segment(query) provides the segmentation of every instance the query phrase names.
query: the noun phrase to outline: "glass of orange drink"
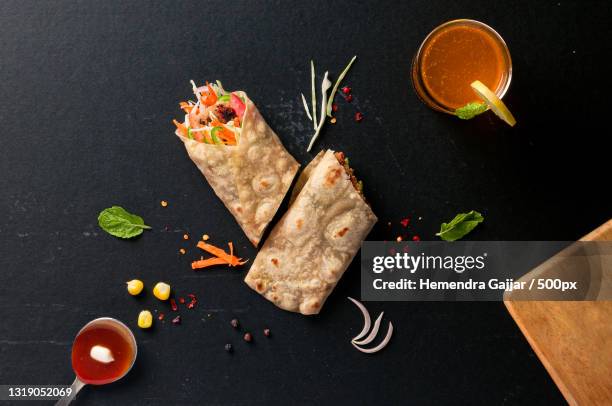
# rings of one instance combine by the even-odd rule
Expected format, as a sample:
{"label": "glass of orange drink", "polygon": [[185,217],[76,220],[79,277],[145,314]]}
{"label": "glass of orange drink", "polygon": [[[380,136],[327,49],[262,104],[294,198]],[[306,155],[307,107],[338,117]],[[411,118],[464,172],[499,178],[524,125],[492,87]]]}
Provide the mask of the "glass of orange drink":
{"label": "glass of orange drink", "polygon": [[425,39],[417,51],[412,64],[412,81],[417,94],[423,102],[433,109],[455,115],[455,110],[471,102],[481,102],[469,84],[479,79],[501,99],[509,88],[512,75],[512,63],[508,48],[501,36],[493,29],[484,23],[467,19],[459,19],[447,22],[435,28]]}

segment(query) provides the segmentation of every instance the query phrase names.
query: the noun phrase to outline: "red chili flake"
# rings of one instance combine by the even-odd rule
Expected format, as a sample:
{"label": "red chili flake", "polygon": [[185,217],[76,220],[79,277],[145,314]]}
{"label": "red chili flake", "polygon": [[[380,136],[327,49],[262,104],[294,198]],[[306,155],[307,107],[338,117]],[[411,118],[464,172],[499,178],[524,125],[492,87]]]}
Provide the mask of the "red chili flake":
{"label": "red chili flake", "polygon": [[264,328],[264,332],[263,330],[265,336],[268,337],[270,337],[271,333],[270,329],[266,328],[265,330]]}
{"label": "red chili flake", "polygon": [[416,235],[412,237],[412,240],[415,241],[420,241],[420,237],[417,235]]}
{"label": "red chili flake", "polygon": [[233,328],[237,329],[239,326],[239,322],[236,318],[232,319],[230,323]]}
{"label": "red chili flake", "polygon": [[178,307],[174,298],[171,298],[170,301],[170,303],[172,311],[177,311]]}
{"label": "red chili flake", "polygon": [[405,218],[401,220],[400,223],[403,227],[407,227],[409,223],[410,219],[409,218]]}
{"label": "red chili flake", "polygon": [[350,87],[346,86],[342,88],[342,92],[347,95],[350,94],[352,89]]}
{"label": "red chili flake", "polygon": [[362,121],[364,117],[363,113],[359,112],[358,111],[355,115],[355,121],[360,122]]}
{"label": "red chili flake", "polygon": [[179,300],[180,303],[183,304],[185,303],[185,299],[182,297],[180,297]]}
{"label": "red chili flake", "polygon": [[158,321],[159,319],[160,321],[164,319],[165,316],[164,313],[159,313],[158,317]]}
{"label": "red chili flake", "polygon": [[353,99],[353,96],[350,94],[345,97],[347,98],[345,98],[348,103],[351,103]]}
{"label": "red chili flake", "polygon": [[252,341],[252,337],[251,333],[247,333],[249,332],[245,333],[243,338],[245,342],[250,342]]}
{"label": "red chili flake", "polygon": [[181,316],[179,315],[175,317],[172,321],[173,324],[181,324]]}
{"label": "red chili flake", "polygon": [[189,309],[193,309],[195,306],[197,302],[197,299],[195,295],[193,294],[188,294],[189,298],[190,296],[191,301],[187,304],[187,308]]}
{"label": "red chili flake", "polygon": [[336,112],[338,109],[338,105],[335,103],[333,103],[332,106],[332,111]]}

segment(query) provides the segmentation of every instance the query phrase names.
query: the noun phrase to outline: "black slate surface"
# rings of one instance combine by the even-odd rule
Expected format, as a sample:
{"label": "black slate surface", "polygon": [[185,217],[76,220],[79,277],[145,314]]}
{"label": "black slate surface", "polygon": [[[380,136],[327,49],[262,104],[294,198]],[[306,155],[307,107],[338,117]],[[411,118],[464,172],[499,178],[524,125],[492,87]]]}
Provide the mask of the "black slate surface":
{"label": "black slate surface", "polygon": [[[177,103],[190,95],[189,80],[222,80],[228,89],[246,89],[288,150],[304,165],[312,157],[304,151],[311,132],[298,95],[309,90],[309,58],[316,60],[320,80],[324,68],[336,75],[354,53],[360,57],[347,78],[356,98],[350,106],[341,101],[337,125],[328,125],[316,146],[345,150],[365,184],[365,191],[380,220],[369,239],[393,239],[401,229],[397,222],[408,214],[414,219],[408,233],[431,239],[441,223],[463,210],[479,209],[487,220],[469,238],[484,240],[574,240],[611,217],[610,204],[603,196],[607,183],[607,136],[611,2],[527,1],[286,2],[217,1],[213,2],[5,1],[0,2],[0,83],[2,142],[0,149],[0,384],[58,384],[71,382],[70,345],[81,325],[98,316],[114,316],[134,327],[140,353],[133,371],[120,383],[82,390],[78,404],[341,404],[561,404],[564,400],[501,303],[369,303],[372,314],[384,309],[397,331],[388,349],[372,357],[357,353],[348,341],[362,327],[359,313],[344,297],[359,295],[358,263],[352,264],[318,317],[304,317],[279,310],[242,284],[246,270],[191,272],[188,262],[197,255],[192,242],[182,242],[184,231],[195,237],[208,232],[218,244],[233,240],[240,255],[253,259],[256,253],[174,137],[171,118],[180,116]],[[421,40],[435,25],[453,18],[474,18],[490,24],[504,36],[513,57],[514,75],[506,100],[519,121],[513,130],[488,113],[467,123],[429,110],[414,96],[409,77],[410,61]],[[135,329],[137,313],[143,308],[168,310],[148,293],[142,300],[127,296],[122,283],[139,276],[149,288],[158,280],[170,281],[179,296],[193,292],[200,298],[196,311],[181,310],[182,326],[158,322],[152,332]],[[154,230],[133,241],[120,241],[98,230],[97,212],[116,203],[144,217]],[[254,344],[244,344],[240,335],[247,330],[254,334]],[[228,323],[236,316],[243,328],[237,333]],[[352,118],[357,109],[366,115],[359,125]],[[234,344],[234,355],[224,352],[225,343]],[[262,336],[265,326],[272,330],[272,338]],[[178,248],[187,247],[187,255],[179,256]]]}

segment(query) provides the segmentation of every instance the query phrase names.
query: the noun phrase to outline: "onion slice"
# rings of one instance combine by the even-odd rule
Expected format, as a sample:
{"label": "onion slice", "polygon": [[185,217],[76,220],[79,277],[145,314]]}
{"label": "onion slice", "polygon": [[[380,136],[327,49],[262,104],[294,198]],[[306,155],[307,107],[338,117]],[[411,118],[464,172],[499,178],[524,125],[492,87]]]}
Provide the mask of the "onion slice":
{"label": "onion slice", "polygon": [[355,299],[354,299],[350,297],[346,297],[350,300],[360,309],[363,315],[364,319],[364,326],[362,330],[357,336],[353,337],[352,342],[356,342],[355,341],[360,339],[366,335],[370,328],[371,324],[371,319],[369,313],[363,304]]}
{"label": "onion slice", "polygon": [[381,321],[384,314],[384,312],[381,312],[376,320],[372,329],[369,335],[364,339],[360,341],[353,341],[354,344],[361,345],[369,344],[370,342],[374,340],[379,330]]}
{"label": "onion slice", "polygon": [[387,333],[385,337],[381,343],[375,347],[367,349],[362,348],[358,346],[355,342],[351,342],[351,343],[355,348],[361,352],[366,353],[374,353],[379,351],[383,349],[389,342],[391,338],[393,331],[393,326],[391,322],[389,322],[389,325]]}

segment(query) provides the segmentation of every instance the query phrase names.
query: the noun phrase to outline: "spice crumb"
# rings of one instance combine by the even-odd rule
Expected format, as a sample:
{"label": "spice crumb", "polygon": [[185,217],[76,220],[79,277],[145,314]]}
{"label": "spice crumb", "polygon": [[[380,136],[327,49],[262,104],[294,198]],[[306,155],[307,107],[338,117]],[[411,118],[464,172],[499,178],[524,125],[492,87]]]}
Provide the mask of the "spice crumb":
{"label": "spice crumb", "polygon": [[333,116],[330,120],[331,125],[332,124],[335,124],[337,121],[338,120],[334,117]]}
{"label": "spice crumb", "polygon": [[180,303],[183,304],[185,303],[185,299],[182,297],[180,297],[179,300]]}
{"label": "spice crumb", "polygon": [[267,328],[263,330],[263,332],[266,337],[270,337],[271,333],[270,329]]}
{"label": "spice crumb", "polygon": [[420,237],[417,235],[416,235],[412,237],[412,240],[415,241],[420,241]]}
{"label": "spice crumb", "polygon": [[397,242],[401,242],[403,240],[401,236],[398,236],[396,239]]}
{"label": "spice crumb", "polygon": [[332,111],[335,112],[338,110],[338,105],[335,103],[333,103],[332,106]]}
{"label": "spice crumb", "polygon": [[183,248],[180,248],[179,250],[180,254],[184,255],[186,252],[187,251]]}
{"label": "spice crumb", "polygon": [[230,323],[233,328],[237,329],[239,326],[239,321],[236,319],[232,319]]}
{"label": "spice crumb", "polygon": [[178,307],[174,298],[171,298],[170,301],[171,308],[173,311],[177,311]]}
{"label": "spice crumb", "polygon": [[204,234],[202,238],[205,242],[206,241],[209,239],[209,236],[206,234]]}
{"label": "spice crumb", "polygon": [[225,345],[224,347],[226,352],[231,353],[233,352],[233,348],[232,344],[228,344],[230,343],[226,344]]}
{"label": "spice crumb", "polygon": [[348,95],[349,94],[350,94],[352,89],[348,86],[345,86],[341,89],[343,93]]}
{"label": "spice crumb", "polygon": [[249,332],[245,333],[243,339],[247,342],[251,342],[252,340],[252,336]]}
{"label": "spice crumb", "polygon": [[410,220],[408,219],[410,218],[405,218],[401,220],[400,223],[404,228],[408,226]]}
{"label": "spice crumb", "polygon": [[181,324],[181,316],[179,315],[175,317],[172,321],[173,324]]}
{"label": "spice crumb", "polygon": [[351,103],[353,99],[353,96],[350,94],[349,93],[346,97],[346,101],[349,103]]}
{"label": "spice crumb", "polygon": [[355,115],[355,121],[360,122],[362,121],[364,117],[363,113],[359,112],[358,111]]}
{"label": "spice crumb", "polygon": [[166,207],[168,206],[168,202],[164,200],[163,199],[160,203],[162,207]]}
{"label": "spice crumb", "polygon": [[183,237],[184,240],[188,240],[189,239],[189,235],[188,234],[184,234]]}
{"label": "spice crumb", "polygon": [[164,313],[159,313],[158,318],[158,320],[162,321],[163,320],[165,316]]}

